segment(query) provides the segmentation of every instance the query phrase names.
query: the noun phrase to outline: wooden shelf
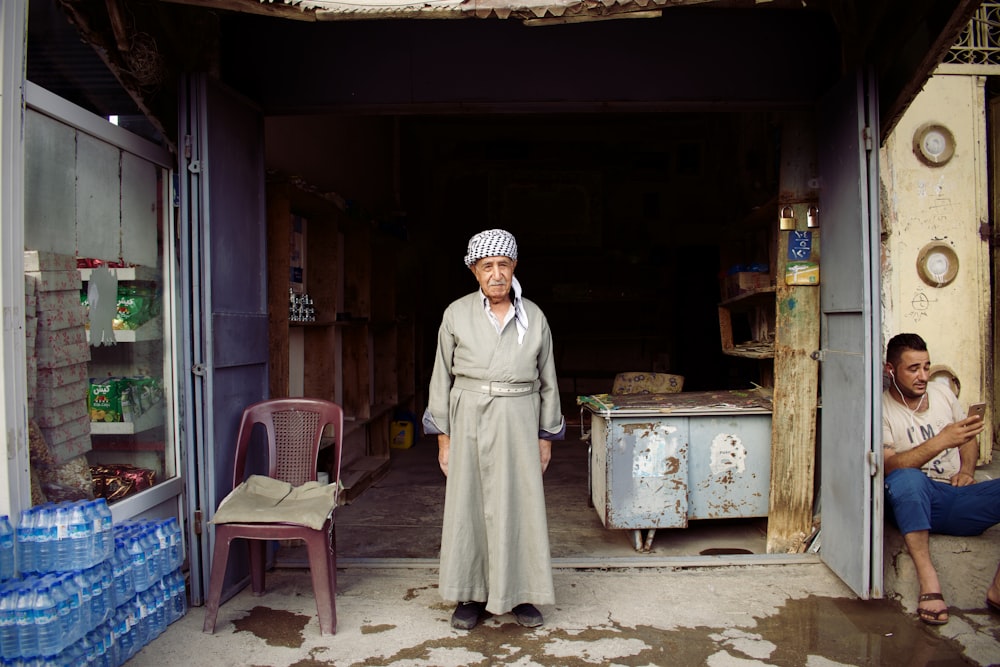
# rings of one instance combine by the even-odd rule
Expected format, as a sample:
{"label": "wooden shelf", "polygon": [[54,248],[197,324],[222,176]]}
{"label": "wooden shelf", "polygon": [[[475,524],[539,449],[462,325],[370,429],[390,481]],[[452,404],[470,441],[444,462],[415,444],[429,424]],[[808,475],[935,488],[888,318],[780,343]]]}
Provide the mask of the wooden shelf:
{"label": "wooden shelf", "polygon": [[755,359],[772,359],[774,356],[774,350],[773,343],[767,343],[748,342],[735,345],[729,349],[724,349],[722,353],[731,356]]}
{"label": "wooden shelf", "polygon": [[721,302],[719,306],[724,306],[734,308],[742,305],[750,307],[763,301],[769,301],[773,302],[776,292],[776,287],[772,284],[771,286],[757,289],[732,297]]}

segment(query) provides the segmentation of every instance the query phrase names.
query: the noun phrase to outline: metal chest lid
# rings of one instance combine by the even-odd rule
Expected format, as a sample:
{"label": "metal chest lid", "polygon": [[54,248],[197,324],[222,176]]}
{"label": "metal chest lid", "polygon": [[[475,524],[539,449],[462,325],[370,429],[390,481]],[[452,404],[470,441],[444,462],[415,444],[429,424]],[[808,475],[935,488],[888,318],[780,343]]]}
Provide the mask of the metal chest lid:
{"label": "metal chest lid", "polygon": [[577,403],[584,408],[605,417],[634,415],[669,414],[678,416],[740,414],[770,414],[772,410],[771,398],[756,388],[749,390],[719,390],[672,393],[612,394],[597,394],[577,397]]}

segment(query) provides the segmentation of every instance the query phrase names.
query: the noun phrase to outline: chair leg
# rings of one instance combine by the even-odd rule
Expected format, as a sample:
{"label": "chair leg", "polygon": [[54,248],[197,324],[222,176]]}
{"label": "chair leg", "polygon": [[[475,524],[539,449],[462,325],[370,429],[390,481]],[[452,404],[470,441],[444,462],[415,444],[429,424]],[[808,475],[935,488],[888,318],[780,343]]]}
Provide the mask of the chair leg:
{"label": "chair leg", "polygon": [[265,566],[267,541],[259,539],[246,539],[249,548],[250,562],[251,586],[253,594],[257,596],[263,595],[265,590]]}
{"label": "chair leg", "polygon": [[220,535],[217,529],[211,569],[209,588],[209,593],[206,600],[203,627],[203,632],[210,634],[214,633],[220,602],[222,589],[226,573],[231,539],[225,535]]}
{"label": "chair leg", "polygon": [[318,531],[306,540],[314,594],[316,602],[321,634],[336,634],[335,588],[335,569],[333,563],[332,549],[327,531]]}

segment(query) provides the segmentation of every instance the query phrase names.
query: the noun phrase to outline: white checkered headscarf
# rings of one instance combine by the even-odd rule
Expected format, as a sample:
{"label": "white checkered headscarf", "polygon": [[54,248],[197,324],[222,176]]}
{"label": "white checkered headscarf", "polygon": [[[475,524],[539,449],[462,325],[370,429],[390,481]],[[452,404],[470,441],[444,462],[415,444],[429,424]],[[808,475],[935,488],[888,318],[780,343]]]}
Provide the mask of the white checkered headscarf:
{"label": "white checkered headscarf", "polygon": [[510,233],[501,229],[493,229],[481,232],[473,236],[469,241],[467,253],[464,259],[466,265],[471,267],[480,259],[486,257],[505,256],[517,261],[517,245],[514,236]]}

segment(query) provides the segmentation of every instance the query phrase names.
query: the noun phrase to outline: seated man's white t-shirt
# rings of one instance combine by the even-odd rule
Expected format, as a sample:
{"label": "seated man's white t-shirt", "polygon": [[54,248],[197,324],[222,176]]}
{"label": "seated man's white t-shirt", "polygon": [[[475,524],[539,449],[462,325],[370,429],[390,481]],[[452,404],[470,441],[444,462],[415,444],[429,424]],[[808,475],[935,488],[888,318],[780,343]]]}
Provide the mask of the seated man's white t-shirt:
{"label": "seated man's white t-shirt", "polygon": [[[922,407],[927,406],[927,410],[917,411],[911,410],[891,396],[888,391],[883,392],[882,400],[883,412],[883,444],[891,448],[897,453],[908,451],[941,432],[946,425],[965,419],[965,411],[950,389],[943,382],[927,382],[927,390]],[[953,447],[946,450],[920,468],[932,479],[946,481],[959,472],[961,464],[958,448]]]}

